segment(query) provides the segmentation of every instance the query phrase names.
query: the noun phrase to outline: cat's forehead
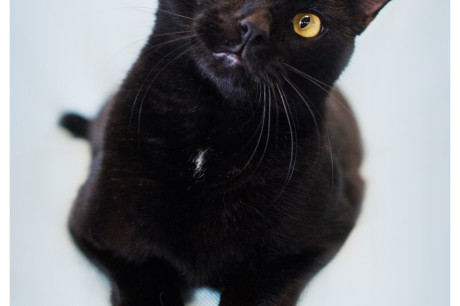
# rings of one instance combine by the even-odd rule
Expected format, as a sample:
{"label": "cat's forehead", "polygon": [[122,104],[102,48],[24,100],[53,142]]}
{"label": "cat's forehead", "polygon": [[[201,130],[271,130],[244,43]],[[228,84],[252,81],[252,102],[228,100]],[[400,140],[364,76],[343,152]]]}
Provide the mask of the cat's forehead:
{"label": "cat's forehead", "polygon": [[313,6],[318,7],[325,7],[346,6],[347,2],[340,0],[229,0],[225,1],[217,0],[199,0],[198,4],[205,7],[210,5],[214,6],[229,7],[276,7],[280,6],[289,7],[305,7],[305,8]]}
{"label": "cat's forehead", "polygon": [[339,0],[229,0],[225,1],[219,0],[202,0],[198,1],[199,10],[211,10],[216,11],[216,13],[224,13],[240,12],[244,14],[258,8],[269,8],[278,14],[287,14],[300,11],[314,11],[332,16],[346,12],[351,5],[350,2]]}
{"label": "cat's forehead", "polygon": [[210,19],[215,18],[226,20],[230,18],[239,18],[243,16],[251,14],[256,10],[262,8],[268,8],[272,14],[274,24],[282,26],[285,22],[290,21],[299,13],[315,13],[322,17],[323,21],[332,26],[343,29],[342,34],[353,36],[349,29],[353,23],[352,12],[351,8],[353,1],[341,0],[228,0],[224,1],[220,0],[199,0],[195,15],[203,15]]}

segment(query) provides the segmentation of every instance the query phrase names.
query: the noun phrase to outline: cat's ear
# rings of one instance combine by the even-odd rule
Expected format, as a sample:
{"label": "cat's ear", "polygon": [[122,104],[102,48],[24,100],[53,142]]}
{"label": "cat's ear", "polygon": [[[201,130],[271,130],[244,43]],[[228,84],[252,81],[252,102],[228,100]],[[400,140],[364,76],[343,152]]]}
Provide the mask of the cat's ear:
{"label": "cat's ear", "polygon": [[355,0],[355,21],[357,24],[359,30],[358,34],[362,33],[376,16],[379,12],[390,0]]}

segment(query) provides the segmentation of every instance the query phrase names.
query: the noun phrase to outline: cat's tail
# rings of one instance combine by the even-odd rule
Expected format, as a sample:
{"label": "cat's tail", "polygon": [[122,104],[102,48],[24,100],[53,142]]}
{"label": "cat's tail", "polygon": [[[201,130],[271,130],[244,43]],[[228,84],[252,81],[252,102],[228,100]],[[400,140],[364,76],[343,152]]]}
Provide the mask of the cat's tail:
{"label": "cat's tail", "polygon": [[90,121],[80,115],[73,113],[65,113],[60,120],[58,124],[70,132],[74,137],[79,138],[88,139],[89,135],[89,129]]}

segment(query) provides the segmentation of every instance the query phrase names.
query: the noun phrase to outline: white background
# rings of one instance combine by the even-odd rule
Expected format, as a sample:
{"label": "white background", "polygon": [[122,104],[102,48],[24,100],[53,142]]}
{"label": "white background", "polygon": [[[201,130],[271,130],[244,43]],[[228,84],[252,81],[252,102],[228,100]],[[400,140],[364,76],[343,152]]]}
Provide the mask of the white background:
{"label": "white background", "polygon": [[[449,1],[407,0],[393,0],[381,13],[366,32],[357,41],[357,49],[348,68],[339,81],[340,86],[350,99],[360,122],[367,153],[363,170],[368,182],[367,194],[359,223],[342,251],[331,264],[322,271],[307,288],[301,305],[406,306],[444,306],[449,302]],[[66,230],[66,219],[78,187],[86,176],[89,160],[88,147],[84,142],[74,140],[55,126],[59,116],[65,110],[73,109],[87,115],[94,115],[106,97],[115,90],[135,58],[153,24],[154,0],[71,0],[63,1],[41,0],[15,0],[11,5],[11,306],[108,305],[108,287],[104,278],[85,260],[71,243]],[[204,299],[211,306],[217,297],[207,292],[200,292],[194,303]]]}

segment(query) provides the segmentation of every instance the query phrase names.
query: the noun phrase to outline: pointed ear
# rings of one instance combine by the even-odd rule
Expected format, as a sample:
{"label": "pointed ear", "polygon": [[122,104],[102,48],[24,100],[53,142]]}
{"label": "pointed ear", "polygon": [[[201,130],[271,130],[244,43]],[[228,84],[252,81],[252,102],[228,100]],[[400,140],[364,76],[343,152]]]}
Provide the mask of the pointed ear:
{"label": "pointed ear", "polygon": [[355,20],[360,30],[359,34],[367,28],[371,21],[375,18],[378,13],[390,0],[358,0],[354,2],[356,3],[355,10],[356,14],[355,15]]}

